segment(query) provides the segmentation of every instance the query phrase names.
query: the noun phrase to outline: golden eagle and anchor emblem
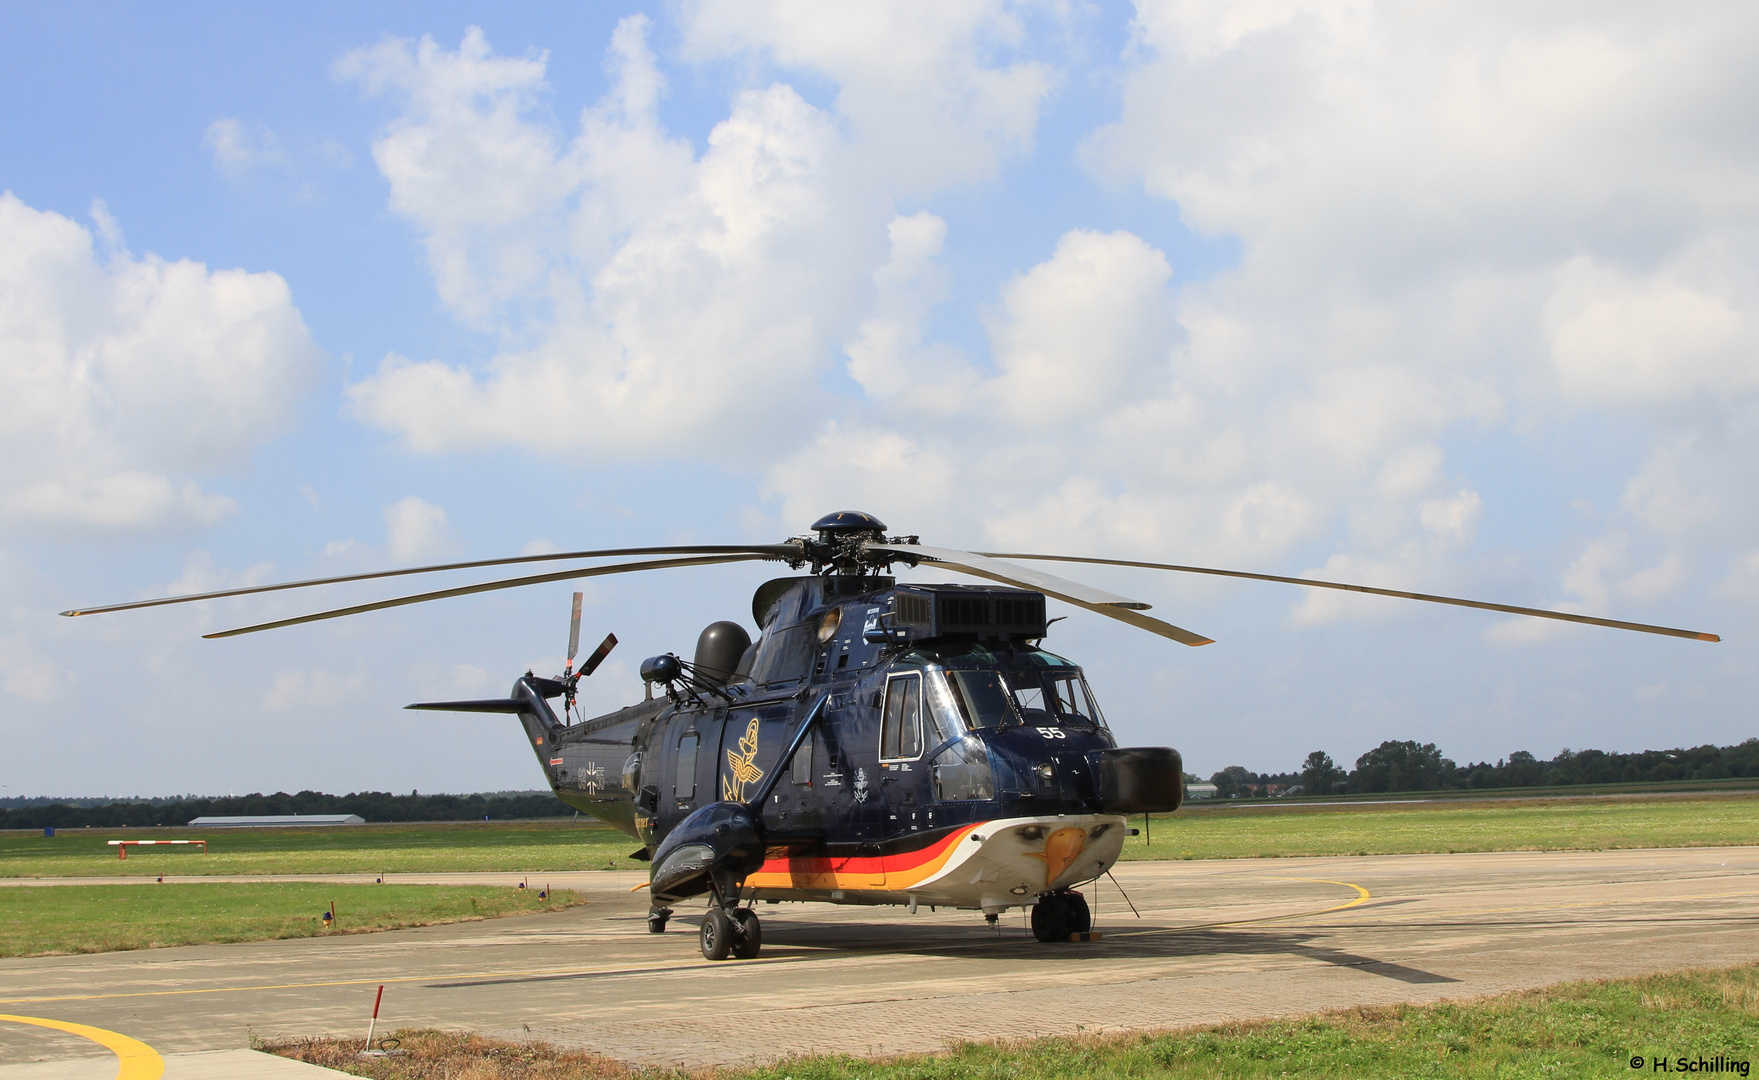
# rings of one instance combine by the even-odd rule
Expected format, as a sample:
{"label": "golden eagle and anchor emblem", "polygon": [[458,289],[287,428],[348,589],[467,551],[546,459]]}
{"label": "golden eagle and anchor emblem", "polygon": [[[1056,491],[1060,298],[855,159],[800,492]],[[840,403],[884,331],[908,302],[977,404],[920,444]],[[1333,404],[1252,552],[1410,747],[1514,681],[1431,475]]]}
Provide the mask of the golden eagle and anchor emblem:
{"label": "golden eagle and anchor emblem", "polygon": [[748,724],[745,734],[737,743],[737,750],[727,750],[728,773],[723,777],[722,791],[724,800],[744,802],[746,786],[760,781],[766,773],[753,763],[758,749],[759,720],[754,716]]}

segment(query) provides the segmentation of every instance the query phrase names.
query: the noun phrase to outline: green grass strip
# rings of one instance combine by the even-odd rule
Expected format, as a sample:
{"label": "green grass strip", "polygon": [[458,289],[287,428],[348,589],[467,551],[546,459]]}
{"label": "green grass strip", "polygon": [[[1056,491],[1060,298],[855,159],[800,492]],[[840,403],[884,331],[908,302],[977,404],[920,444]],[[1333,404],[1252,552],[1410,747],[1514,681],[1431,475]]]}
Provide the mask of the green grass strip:
{"label": "green grass strip", "polygon": [[[254,941],[395,929],[561,909],[583,902],[576,893],[560,889],[541,901],[537,889],[399,885],[338,885],[303,883],[203,883],[0,888],[0,957],[101,952],[183,945]],[[326,929],[322,916],[335,903],[334,925]]]}
{"label": "green grass strip", "polygon": [[[1144,835],[1127,840],[1123,859],[1196,859],[1510,851],[1604,850],[1630,848],[1747,845],[1759,842],[1759,794],[1730,794],[1640,798],[1547,799],[1370,805],[1334,804],[1308,807],[1265,805],[1192,804],[1171,815],[1155,815]],[[1142,828],[1139,816],[1130,824]]]}
{"label": "green grass strip", "polygon": [[[527,1080],[621,1080],[631,1077],[714,1077],[725,1080],[1025,1080],[1272,1078],[1572,1078],[1645,1077],[1680,1071],[1678,1060],[1752,1064],[1759,1055],[1759,964],[1728,969],[1683,971],[1638,978],[1576,983],[1437,1005],[1365,1007],[1276,1020],[1220,1025],[1166,1033],[1093,1035],[956,1046],[943,1053],[870,1060],[840,1055],[791,1058],[760,1069],[636,1070],[607,1059],[542,1044],[508,1043],[459,1032],[399,1031],[405,1056],[362,1060],[359,1040],[311,1039],[264,1045],[263,1049],[379,1080],[430,1080],[466,1076],[518,1077]],[[1738,1068],[1709,1074],[1740,1076]]]}
{"label": "green grass strip", "polygon": [[[482,872],[538,873],[569,870],[644,869],[647,865],[627,858],[640,842],[607,826],[564,822],[393,824],[328,828],[140,829],[86,829],[61,831],[54,837],[18,832],[0,834],[0,877],[185,875]],[[122,861],[108,839],[204,839],[209,842],[207,855],[193,847],[133,847]]]}

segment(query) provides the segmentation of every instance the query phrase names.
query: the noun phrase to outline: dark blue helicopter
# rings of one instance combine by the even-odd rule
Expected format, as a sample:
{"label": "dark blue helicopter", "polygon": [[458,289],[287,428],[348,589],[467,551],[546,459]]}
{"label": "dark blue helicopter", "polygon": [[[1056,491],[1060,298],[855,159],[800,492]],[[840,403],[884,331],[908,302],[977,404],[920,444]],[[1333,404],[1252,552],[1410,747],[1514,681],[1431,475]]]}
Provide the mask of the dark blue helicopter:
{"label": "dark blue helicopter", "polygon": [[[737,622],[716,622],[703,630],[690,663],[668,653],[642,663],[648,700],[595,718],[576,717],[575,692],[617,643],[611,635],[576,669],[581,597],[576,593],[567,662],[558,679],[524,674],[505,698],[416,704],[408,708],[516,714],[558,798],[640,840],[636,857],[651,862],[649,930],[663,932],[675,903],[706,895],[710,906],[699,930],[702,953],[711,960],[758,955],[762,928],[750,903],[790,901],[945,906],[982,912],[991,922],[1010,907],[1027,907],[1039,941],[1065,941],[1091,931],[1091,915],[1079,887],[1106,874],[1119,858],[1130,814],[1177,810],[1183,795],[1182,761],[1171,747],[1119,748],[1079,665],[1044,649],[1047,596],[1193,646],[1211,640],[1144,614],[1145,604],[1003,560],[1042,560],[1163,569],[1376,594],[1711,641],[1712,634],[1441,596],[1212,568],[1068,556],[983,554],[923,546],[915,536],[886,538],[886,526],[870,514],[846,510],[818,520],[811,535],[774,545],[635,548],[529,556],[296,582],[64,612],[76,615],[430,571],[579,558],[668,556],[470,585],[207,634],[222,637],[494,589],[650,569],[756,560],[778,560],[810,573],[768,581],[753,596],[756,643]],[[897,565],[932,565],[996,583],[988,586],[899,583],[887,571]]]}

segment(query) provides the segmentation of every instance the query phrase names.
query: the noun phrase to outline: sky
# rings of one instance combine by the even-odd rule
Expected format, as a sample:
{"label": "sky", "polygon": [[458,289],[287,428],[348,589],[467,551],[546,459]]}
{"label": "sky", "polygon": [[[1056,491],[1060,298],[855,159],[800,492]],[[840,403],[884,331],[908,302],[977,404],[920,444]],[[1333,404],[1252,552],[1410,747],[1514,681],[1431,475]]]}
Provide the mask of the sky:
{"label": "sky", "polygon": [[1387,738],[1433,742],[1456,761],[1741,742],[1759,727],[1759,8],[1739,2],[1380,5],[1357,0],[807,3],[38,4],[0,6],[0,772],[0,797],[525,789],[542,779],[506,717],[402,712],[409,701],[498,695],[524,670],[560,670],[572,590],[586,592],[583,639],[622,642],[584,690],[591,709],[637,700],[644,656],[689,651],[707,622],[749,618],[750,593],[785,567],[698,568],[505,590],[217,642],[202,632],[491,576],[441,575],[64,620],[69,607],[458,559],[644,544],[778,542],[834,509],[863,509],[933,545],[1133,558],[1357,582],[1716,632],[1715,645],[1286,586],[1096,568],[1073,574],[1216,640],[1192,649],[1062,606],[1047,647],[1083,663],[1121,743],[1178,746],[1192,772],[1294,770],[1312,749],[1346,763]]}

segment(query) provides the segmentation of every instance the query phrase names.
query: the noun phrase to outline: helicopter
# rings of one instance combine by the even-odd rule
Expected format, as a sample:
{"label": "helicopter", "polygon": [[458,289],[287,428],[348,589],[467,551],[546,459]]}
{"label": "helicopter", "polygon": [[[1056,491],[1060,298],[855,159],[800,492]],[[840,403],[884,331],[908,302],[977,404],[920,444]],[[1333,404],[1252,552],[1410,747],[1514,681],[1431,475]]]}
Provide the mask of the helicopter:
{"label": "helicopter", "polygon": [[[576,693],[618,643],[613,633],[577,666],[582,596],[575,592],[565,669],[553,679],[526,671],[503,698],[413,703],[409,708],[516,716],[559,800],[626,833],[642,845],[631,857],[649,863],[650,932],[664,932],[677,904],[706,897],[698,944],[706,960],[756,957],[763,937],[755,904],[800,901],[970,910],[994,924],[1009,909],[1026,907],[1038,942],[1063,942],[1091,935],[1092,915],[1081,888],[1108,874],[1121,855],[1129,815],[1176,811],[1184,794],[1183,760],[1173,747],[1118,747],[1080,664],[1044,649],[1051,598],[1193,647],[1212,639],[1145,614],[1149,605],[1018,563],[1053,562],[1141,568],[1273,582],[1385,596],[1714,642],[1718,635],[1557,611],[1304,578],[1145,561],[1023,553],[981,553],[923,545],[919,536],[887,536],[887,525],[864,511],[840,511],[818,519],[807,534],[769,545],[702,545],[605,549],[464,562],[257,586],[67,611],[74,616],[437,571],[592,558],[636,559],[432,591],[209,633],[221,638],[503,588],[675,567],[775,560],[803,573],[767,581],[752,596],[757,641],[736,621],[716,621],[702,631],[689,662],[670,652],[643,661],[644,701],[595,717],[578,716]],[[890,571],[898,566],[939,568],[984,581],[984,585],[902,583]]]}

